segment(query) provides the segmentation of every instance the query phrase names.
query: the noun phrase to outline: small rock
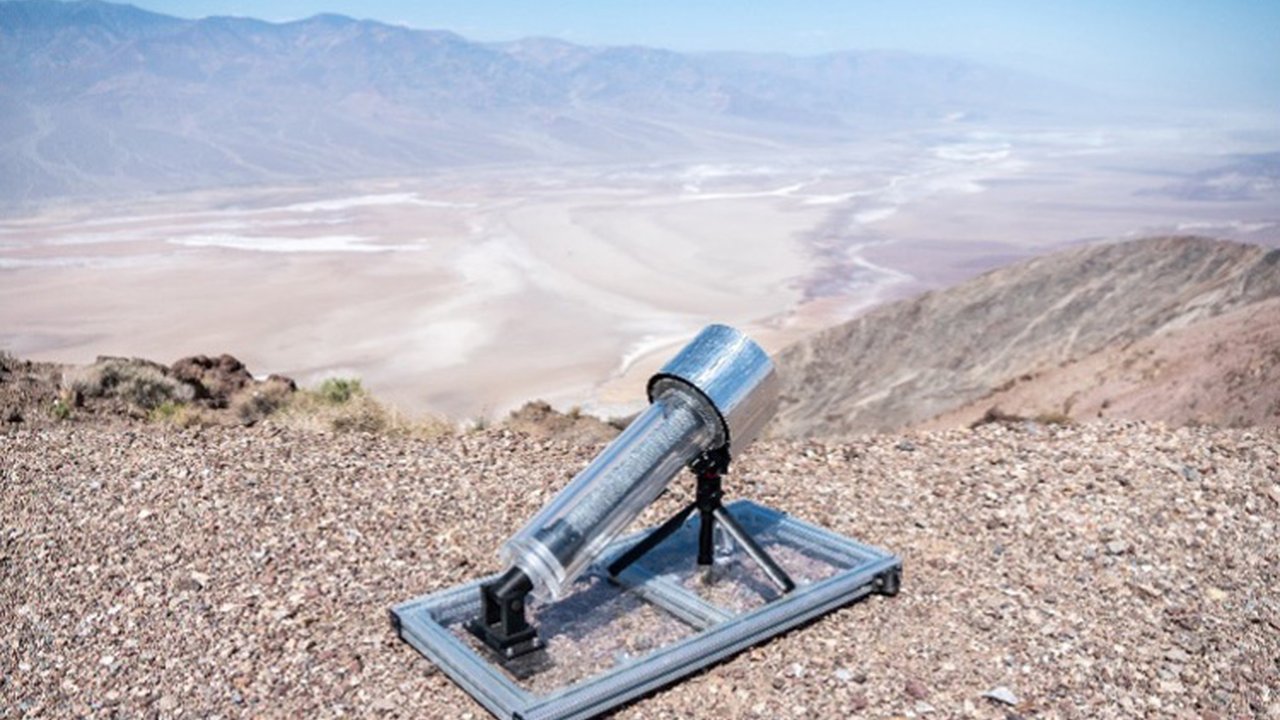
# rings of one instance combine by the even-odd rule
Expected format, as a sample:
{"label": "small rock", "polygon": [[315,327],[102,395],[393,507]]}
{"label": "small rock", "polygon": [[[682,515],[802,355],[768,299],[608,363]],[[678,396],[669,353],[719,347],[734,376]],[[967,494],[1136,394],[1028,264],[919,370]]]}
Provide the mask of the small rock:
{"label": "small rock", "polygon": [[924,700],[929,694],[928,690],[923,683],[915,679],[907,680],[904,689],[905,693],[914,700]]}
{"label": "small rock", "polygon": [[166,694],[160,698],[157,704],[158,709],[163,712],[170,712],[179,706],[177,700],[171,695]]}
{"label": "small rock", "polygon": [[1219,588],[1210,586],[1205,592],[1206,597],[1210,600],[1216,602],[1220,602],[1226,599],[1228,595],[1227,592]]}
{"label": "small rock", "polygon": [[865,694],[861,693],[856,693],[849,698],[849,706],[852,712],[860,712],[869,707],[869,701]]}
{"label": "small rock", "polygon": [[104,655],[99,659],[99,664],[103,666],[108,666],[112,665],[115,661],[114,656],[110,655]]}
{"label": "small rock", "polygon": [[1113,540],[1106,543],[1105,547],[1107,554],[1115,556],[1121,555],[1127,553],[1131,547],[1126,541],[1120,540]]}
{"label": "small rock", "polygon": [[1187,481],[1198,482],[1202,479],[1200,472],[1196,469],[1187,465],[1183,465],[1180,469],[1180,473]]}
{"label": "small rock", "polygon": [[917,449],[915,444],[909,440],[903,439],[896,444],[895,448],[901,451],[908,452],[912,452]]}
{"label": "small rock", "polygon": [[853,677],[853,673],[847,669],[843,668],[839,668],[833,674],[836,679],[842,682],[847,682],[851,681]]}
{"label": "small rock", "polygon": [[196,572],[192,572],[190,575],[191,580],[201,589],[207,587],[210,581],[210,576],[204,573]]}
{"label": "small rock", "polygon": [[983,693],[982,697],[986,698],[998,703],[1011,706],[1016,706],[1019,702],[1017,696],[1008,688],[1004,686],[998,686]]}

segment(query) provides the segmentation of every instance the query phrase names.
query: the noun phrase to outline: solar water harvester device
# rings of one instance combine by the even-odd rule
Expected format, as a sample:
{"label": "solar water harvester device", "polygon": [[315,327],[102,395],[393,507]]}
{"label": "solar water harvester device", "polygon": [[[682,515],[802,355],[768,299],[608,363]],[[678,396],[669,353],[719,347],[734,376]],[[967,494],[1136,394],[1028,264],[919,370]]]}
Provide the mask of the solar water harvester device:
{"label": "solar water harvester device", "polygon": [[[500,549],[503,572],[404,602],[390,611],[397,632],[497,717],[527,720],[592,717],[865,596],[897,594],[901,573],[900,558],[744,499],[725,504],[723,474],[757,436],[776,410],[778,379],[771,359],[755,342],[731,327],[711,324],[648,381],[649,407]],[[655,529],[618,537],[687,467],[697,479],[692,501]]]}

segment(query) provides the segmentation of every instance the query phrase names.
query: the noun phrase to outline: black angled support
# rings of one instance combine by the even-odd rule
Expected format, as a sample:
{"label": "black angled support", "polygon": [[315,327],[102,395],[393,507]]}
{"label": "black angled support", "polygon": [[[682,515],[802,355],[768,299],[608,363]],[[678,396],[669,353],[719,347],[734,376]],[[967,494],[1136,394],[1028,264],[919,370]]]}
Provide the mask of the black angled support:
{"label": "black angled support", "polygon": [[767,577],[786,594],[796,587],[790,577],[723,507],[722,473],[727,469],[729,460],[727,452],[722,449],[698,457],[689,467],[697,477],[696,499],[621,555],[607,568],[610,575],[614,578],[678,530],[695,510],[699,512],[700,524],[697,563],[704,566],[714,564],[714,524],[718,521],[761,568]]}

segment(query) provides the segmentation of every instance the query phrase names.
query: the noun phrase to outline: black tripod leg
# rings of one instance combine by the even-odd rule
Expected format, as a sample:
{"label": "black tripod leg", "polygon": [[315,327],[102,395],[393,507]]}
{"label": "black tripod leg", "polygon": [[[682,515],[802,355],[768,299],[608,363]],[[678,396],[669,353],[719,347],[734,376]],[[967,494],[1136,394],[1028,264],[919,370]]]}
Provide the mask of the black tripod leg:
{"label": "black tripod leg", "polygon": [[704,566],[713,564],[714,558],[714,509],[701,508],[700,513],[699,544],[697,563]]}
{"label": "black tripod leg", "polygon": [[737,542],[741,544],[747,553],[761,568],[771,581],[779,587],[785,593],[794,589],[795,585],[787,573],[773,561],[771,557],[752,539],[730,514],[721,507],[714,509],[714,516],[733,537]]}
{"label": "black tripod leg", "polygon": [[630,548],[607,567],[610,575],[615,577],[679,529],[696,508],[696,504],[690,504],[659,527],[642,540]]}

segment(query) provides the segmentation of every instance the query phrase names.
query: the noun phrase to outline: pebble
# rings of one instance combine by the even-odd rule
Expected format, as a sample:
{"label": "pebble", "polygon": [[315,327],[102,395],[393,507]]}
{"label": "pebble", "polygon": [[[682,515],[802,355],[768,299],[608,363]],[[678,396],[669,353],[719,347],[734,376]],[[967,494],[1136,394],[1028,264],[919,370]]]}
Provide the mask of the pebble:
{"label": "pebble", "polygon": [[1008,688],[1004,686],[997,686],[983,693],[983,697],[1004,705],[1015,706],[1019,703],[1018,697]]}
{"label": "pebble", "polygon": [[1106,543],[1105,550],[1110,555],[1122,555],[1128,552],[1130,548],[1130,546],[1128,542],[1121,540],[1113,540]]}

